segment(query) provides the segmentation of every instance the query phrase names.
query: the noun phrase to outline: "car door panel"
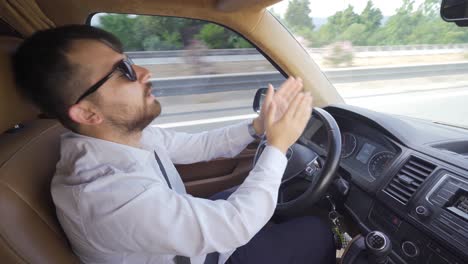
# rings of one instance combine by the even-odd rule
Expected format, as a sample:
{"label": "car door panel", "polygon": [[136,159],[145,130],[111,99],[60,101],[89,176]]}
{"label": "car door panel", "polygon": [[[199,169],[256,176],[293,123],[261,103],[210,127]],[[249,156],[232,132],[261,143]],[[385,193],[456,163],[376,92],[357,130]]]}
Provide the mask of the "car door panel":
{"label": "car door panel", "polygon": [[259,142],[250,143],[239,155],[233,158],[223,158],[210,161],[184,165],[175,165],[184,182],[188,193],[198,197],[202,197],[206,198],[216,193],[234,186],[241,184],[253,167],[252,162]]}

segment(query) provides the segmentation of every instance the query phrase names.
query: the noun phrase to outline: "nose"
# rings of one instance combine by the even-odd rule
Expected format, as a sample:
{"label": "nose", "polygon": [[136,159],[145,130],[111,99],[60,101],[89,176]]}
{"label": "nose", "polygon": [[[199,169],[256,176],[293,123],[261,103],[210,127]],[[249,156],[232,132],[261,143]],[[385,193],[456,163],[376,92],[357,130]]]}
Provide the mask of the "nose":
{"label": "nose", "polygon": [[143,84],[147,83],[151,77],[151,73],[148,69],[134,64],[135,65],[132,65],[136,73],[137,77],[137,81]]}

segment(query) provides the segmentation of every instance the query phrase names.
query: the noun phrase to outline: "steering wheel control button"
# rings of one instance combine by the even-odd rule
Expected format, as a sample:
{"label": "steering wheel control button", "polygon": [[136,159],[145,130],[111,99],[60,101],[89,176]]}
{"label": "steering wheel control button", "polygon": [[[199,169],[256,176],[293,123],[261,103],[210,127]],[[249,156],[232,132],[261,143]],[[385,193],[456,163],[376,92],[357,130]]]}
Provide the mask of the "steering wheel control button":
{"label": "steering wheel control button", "polygon": [[307,175],[308,176],[313,176],[314,172],[315,174],[316,168],[317,167],[307,166],[305,170],[305,172]]}
{"label": "steering wheel control button", "polygon": [[401,247],[402,251],[405,255],[406,256],[412,258],[417,257],[419,254],[419,249],[416,244],[410,241],[406,241],[402,243]]}
{"label": "steering wheel control button", "polygon": [[304,170],[305,176],[306,174],[306,179],[311,180],[313,180],[314,176],[318,170],[318,167],[319,165],[316,158],[315,159],[309,162],[306,166]]}

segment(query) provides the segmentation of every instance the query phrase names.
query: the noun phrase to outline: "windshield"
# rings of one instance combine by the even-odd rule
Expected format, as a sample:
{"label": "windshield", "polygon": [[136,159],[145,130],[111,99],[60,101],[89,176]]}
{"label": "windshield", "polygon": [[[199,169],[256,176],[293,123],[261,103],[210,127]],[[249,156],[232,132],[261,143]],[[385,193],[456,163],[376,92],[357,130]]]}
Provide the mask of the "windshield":
{"label": "windshield", "polygon": [[345,103],[383,112],[425,119],[468,128],[468,42],[468,28],[461,28],[452,23],[444,22],[440,17],[440,0],[421,0],[417,1],[405,0],[333,0],[323,1],[292,0],[280,2],[270,7],[269,11],[280,20],[306,49],[344,99]]}

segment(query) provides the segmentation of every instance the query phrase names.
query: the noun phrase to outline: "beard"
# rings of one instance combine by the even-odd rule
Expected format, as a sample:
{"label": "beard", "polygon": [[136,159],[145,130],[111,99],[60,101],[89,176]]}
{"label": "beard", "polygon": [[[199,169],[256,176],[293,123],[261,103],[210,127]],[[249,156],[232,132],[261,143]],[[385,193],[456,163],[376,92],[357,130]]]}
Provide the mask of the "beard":
{"label": "beard", "polygon": [[116,105],[112,107],[112,112],[106,115],[107,122],[113,127],[121,132],[125,134],[129,134],[138,133],[145,129],[154,119],[160,115],[161,111],[161,106],[159,101],[155,99],[150,103],[147,102],[146,94],[152,88],[149,84],[146,91],[143,100],[143,104],[139,106],[121,105]]}

